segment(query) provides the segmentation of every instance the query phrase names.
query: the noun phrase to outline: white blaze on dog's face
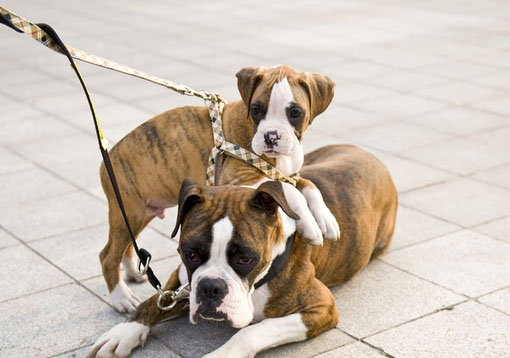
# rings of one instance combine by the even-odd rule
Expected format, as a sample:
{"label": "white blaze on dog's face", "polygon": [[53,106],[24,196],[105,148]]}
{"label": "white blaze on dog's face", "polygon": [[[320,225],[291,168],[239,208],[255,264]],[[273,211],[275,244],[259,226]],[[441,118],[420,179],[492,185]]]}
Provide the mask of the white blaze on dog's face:
{"label": "white blaze on dog's face", "polygon": [[[232,254],[231,242],[234,234],[234,228],[229,218],[225,217],[215,223],[212,227],[212,239],[208,261],[195,270],[192,277],[190,304],[190,318],[192,323],[196,323],[198,317],[211,320],[228,320],[233,327],[240,328],[250,324],[253,318],[253,306],[250,295],[250,289],[231,265],[233,260],[227,256]],[[254,257],[245,255],[237,257],[233,264],[239,266],[249,266]]]}
{"label": "white blaze on dog's face", "polygon": [[[255,283],[262,279],[268,271],[273,260],[285,250],[286,237],[295,231],[295,220],[299,218],[290,208],[285,198],[281,183],[277,182],[265,182],[257,189],[229,185],[205,188],[185,181],[179,199],[179,211],[176,229],[182,224],[178,250],[186,270],[179,273],[181,278],[186,272],[190,282],[190,321],[195,324],[199,319],[219,321],[226,321],[232,326],[238,328],[244,327],[251,323],[254,317],[254,307],[252,299]],[[289,214],[294,219],[289,219],[285,213]]]}
{"label": "white blaze on dog's face", "polygon": [[302,123],[305,119],[305,109],[296,101],[291,87],[286,77],[280,81],[275,83],[272,88],[268,103],[264,104],[262,100],[257,99],[253,101],[250,107],[250,114],[257,127],[256,132],[252,140],[252,148],[257,155],[264,155],[277,159],[277,167],[289,174],[299,170],[303,163],[303,150],[301,140],[301,131]]}

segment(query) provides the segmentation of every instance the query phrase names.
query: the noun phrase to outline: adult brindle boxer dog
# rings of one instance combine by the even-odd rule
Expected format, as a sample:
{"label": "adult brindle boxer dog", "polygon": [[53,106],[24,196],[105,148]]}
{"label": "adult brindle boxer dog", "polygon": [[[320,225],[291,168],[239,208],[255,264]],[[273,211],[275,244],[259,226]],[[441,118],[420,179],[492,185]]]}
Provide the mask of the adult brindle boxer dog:
{"label": "adult brindle boxer dog", "polygon": [[[204,187],[190,180],[185,180],[181,188],[176,228],[181,225],[179,248],[182,264],[174,271],[166,285],[165,290],[174,290],[190,279],[190,319],[192,323],[200,319],[226,322],[234,327],[242,328],[223,345],[204,357],[211,358],[252,358],[260,351],[283,344],[308,339],[336,326],[338,315],[333,296],[328,287],[337,285],[349,279],[389,246],[394,230],[397,207],[397,194],[389,172],[383,164],[370,154],[354,146],[339,145],[321,148],[305,156],[305,164],[300,174],[317,185],[337,220],[342,223],[342,239],[337,241],[326,241],[322,247],[309,246],[298,233],[295,237],[293,246],[287,245],[296,233],[296,222],[288,217],[297,217],[287,201],[282,184],[275,181],[268,181],[255,188],[232,186]],[[157,306],[158,295],[154,295],[140,305],[127,321],[116,326],[99,338],[88,357],[128,357],[133,348],[144,344],[152,326],[180,311],[184,305],[182,301],[171,311],[162,311]],[[257,285],[285,251],[289,251],[290,246],[290,256],[277,275],[270,281]]]}
{"label": "adult brindle boxer dog", "polygon": [[[144,123],[127,135],[110,150],[112,165],[117,171],[117,181],[135,238],[155,216],[163,218],[165,209],[176,205],[181,182],[186,178],[191,178],[200,183],[205,183],[208,157],[214,145],[210,118],[206,106],[177,108],[163,113]],[[302,136],[315,117],[324,111],[332,100],[335,84],[329,77],[315,73],[299,72],[284,65],[273,68],[247,67],[237,73],[238,85],[242,100],[226,105],[223,112],[223,129],[226,140],[253,151],[288,175],[298,172],[303,164]],[[138,274],[133,258],[133,248],[107,173],[103,164],[100,171],[102,185],[109,203],[109,240],[100,255],[103,274],[110,292],[113,305],[119,312],[133,311],[140,301],[132,292],[120,276],[120,265],[122,261],[128,280],[141,282],[146,279]],[[298,231],[310,244],[321,245],[323,238],[334,239],[340,235],[338,224],[313,184],[300,178],[298,187],[301,192],[289,184],[284,184],[287,199],[295,212],[301,217],[297,224]],[[216,184],[254,184],[263,177],[260,171],[250,165],[232,157],[224,156],[220,170],[216,171]]]}

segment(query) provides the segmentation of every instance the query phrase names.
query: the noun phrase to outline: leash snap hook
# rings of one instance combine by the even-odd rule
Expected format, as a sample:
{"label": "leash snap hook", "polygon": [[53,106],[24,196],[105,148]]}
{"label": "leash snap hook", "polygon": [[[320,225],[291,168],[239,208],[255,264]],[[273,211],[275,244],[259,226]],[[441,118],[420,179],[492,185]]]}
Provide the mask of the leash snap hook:
{"label": "leash snap hook", "polygon": [[[189,283],[185,283],[187,284],[182,285],[177,289],[175,291],[171,290],[163,291],[159,285],[158,290],[159,296],[157,301],[157,305],[160,309],[165,311],[170,310],[175,307],[178,302],[189,298],[190,289],[189,287]],[[172,299],[172,303],[166,306],[163,305],[161,301],[169,297]]]}
{"label": "leash snap hook", "polygon": [[140,275],[142,276],[146,274],[148,269],[149,269],[151,260],[151,255],[148,255],[147,258],[145,266],[140,258],[138,261],[137,270]]}

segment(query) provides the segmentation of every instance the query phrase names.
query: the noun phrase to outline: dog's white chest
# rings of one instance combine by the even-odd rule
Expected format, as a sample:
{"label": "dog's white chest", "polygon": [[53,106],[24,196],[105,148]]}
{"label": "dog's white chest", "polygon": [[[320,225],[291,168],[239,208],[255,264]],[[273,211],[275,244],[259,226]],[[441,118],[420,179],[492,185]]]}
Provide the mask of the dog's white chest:
{"label": "dog's white chest", "polygon": [[264,310],[267,302],[271,294],[269,289],[267,283],[255,290],[252,296],[253,307],[253,311],[254,315],[253,322],[258,322],[265,319]]}

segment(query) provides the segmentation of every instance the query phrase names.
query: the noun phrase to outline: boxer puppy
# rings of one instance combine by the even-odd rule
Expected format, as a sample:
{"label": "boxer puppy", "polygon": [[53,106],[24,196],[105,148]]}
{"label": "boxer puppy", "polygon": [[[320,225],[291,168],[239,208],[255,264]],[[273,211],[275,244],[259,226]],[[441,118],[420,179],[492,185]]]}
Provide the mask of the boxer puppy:
{"label": "boxer puppy", "polygon": [[[136,237],[155,216],[163,218],[165,209],[176,205],[182,179],[191,178],[201,184],[205,183],[209,154],[214,145],[210,118],[206,106],[177,108],[163,113],[144,123],[120,140],[110,151],[112,164],[116,171],[118,183],[132,230]],[[237,73],[238,85],[242,100],[225,105],[223,116],[223,129],[226,140],[255,152],[288,175],[298,172],[303,163],[302,136],[314,118],[327,108],[333,97],[334,82],[328,77],[323,75],[296,71],[286,66],[279,66],[274,68],[246,67]],[[127,286],[119,274],[121,261],[128,280],[140,282],[146,279],[137,273],[133,256],[132,244],[107,173],[103,164],[100,171],[102,185],[109,204],[109,237],[106,245],[100,254],[102,269],[114,306],[119,312],[133,311],[140,301]],[[308,181],[300,180],[301,193],[289,184],[284,185],[287,198],[293,208],[301,217],[297,225],[298,231],[310,244],[321,245],[323,236],[330,239],[338,238],[340,232],[337,222],[325,204],[319,191]],[[264,178],[260,171],[243,161],[225,155],[220,169],[216,171],[216,184],[254,184]]]}
{"label": "boxer puppy", "polygon": [[[178,250],[183,263],[173,272],[164,290],[175,290],[183,283],[190,282],[190,319],[192,323],[202,320],[222,321],[241,329],[223,345],[204,357],[209,358],[249,358],[266,349],[291,342],[309,339],[337,325],[338,315],[333,296],[328,288],[339,284],[349,279],[389,246],[394,230],[397,207],[397,194],[391,177],[384,165],[369,153],[353,146],[341,145],[322,148],[306,156],[301,175],[313,181],[319,188],[336,218],[343,225],[342,240],[328,241],[321,247],[310,246],[299,235],[295,236],[297,215],[288,203],[281,183],[273,181],[263,183],[257,189],[237,186],[205,187],[189,180],[183,182],[179,200],[179,212],[176,226],[182,225]],[[157,294],[141,304],[127,321],[116,326],[99,338],[87,357],[107,358],[111,357],[126,358],[134,348],[144,344],[152,326],[181,311],[185,303],[181,301],[172,310],[164,311],[157,308]],[[286,254],[290,255],[278,272],[276,268]],[[270,268],[277,271],[266,280]]]}

